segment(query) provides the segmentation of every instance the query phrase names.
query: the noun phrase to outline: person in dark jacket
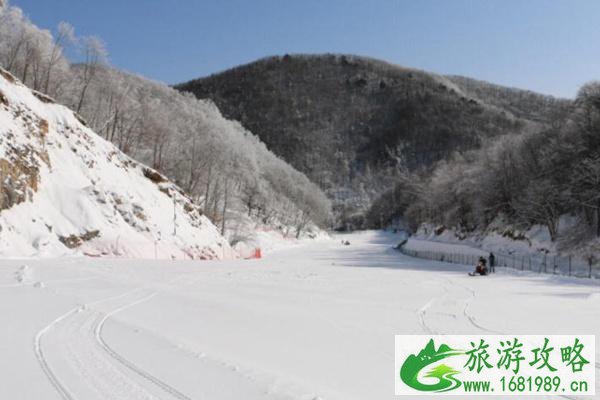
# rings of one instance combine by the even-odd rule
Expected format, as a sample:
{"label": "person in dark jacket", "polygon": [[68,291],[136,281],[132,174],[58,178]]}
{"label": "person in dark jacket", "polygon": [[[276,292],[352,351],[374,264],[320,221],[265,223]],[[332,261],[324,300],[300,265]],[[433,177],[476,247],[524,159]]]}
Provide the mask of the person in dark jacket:
{"label": "person in dark jacket", "polygon": [[487,275],[488,271],[487,267],[486,266],[487,261],[485,257],[480,257],[477,265],[474,272],[473,271],[472,275],[480,274],[478,275]]}
{"label": "person in dark jacket", "polygon": [[496,261],[495,256],[493,252],[490,252],[488,259],[490,272],[493,273],[495,273],[495,265]]}

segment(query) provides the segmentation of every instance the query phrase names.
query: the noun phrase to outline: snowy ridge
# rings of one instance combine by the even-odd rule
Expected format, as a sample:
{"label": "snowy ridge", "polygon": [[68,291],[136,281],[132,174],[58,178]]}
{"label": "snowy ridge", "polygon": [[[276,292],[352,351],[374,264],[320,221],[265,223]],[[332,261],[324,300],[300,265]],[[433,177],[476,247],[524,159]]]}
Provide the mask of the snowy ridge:
{"label": "snowy ridge", "polygon": [[9,73],[0,69],[0,257],[53,257],[72,254],[150,258],[199,259],[233,258],[236,254],[214,226],[178,187],[153,170],[137,163],[86,127],[84,121],[69,109],[53,103],[52,99],[30,90],[19,82]]}

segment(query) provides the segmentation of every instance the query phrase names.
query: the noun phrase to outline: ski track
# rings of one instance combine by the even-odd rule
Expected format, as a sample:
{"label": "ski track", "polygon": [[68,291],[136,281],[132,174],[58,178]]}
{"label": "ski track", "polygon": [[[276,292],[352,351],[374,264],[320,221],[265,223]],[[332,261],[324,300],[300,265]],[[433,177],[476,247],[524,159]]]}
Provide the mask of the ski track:
{"label": "ski track", "polygon": [[[443,285],[443,289],[445,293],[442,296],[430,298],[428,302],[421,307],[417,312],[419,323],[424,331],[428,334],[436,335],[440,333],[433,329],[430,324],[427,323],[426,316],[436,302],[448,295],[448,289],[447,285]],[[456,314],[449,314],[454,318],[456,318]],[[439,312],[433,311],[437,314],[444,314]]]}
{"label": "ski track", "polygon": [[[149,300],[159,294],[156,290],[149,292],[143,288],[137,288],[120,294],[75,307],[55,319],[37,333],[34,342],[35,355],[42,370],[59,395],[64,400],[88,400],[83,396],[76,396],[59,377],[61,372],[53,369],[43,345],[43,339],[51,331],[60,336],[60,342],[65,344],[66,348],[64,354],[68,363],[73,367],[71,372],[79,376],[79,380],[86,383],[86,388],[94,391],[100,399],[154,400],[165,398],[165,396],[157,397],[121,370],[117,365],[125,367],[143,380],[160,389],[170,398],[181,400],[193,400],[157,377],[140,368],[131,361],[122,356],[109,346],[102,336],[102,331],[107,320],[119,312]],[[105,313],[92,309],[93,306],[123,299],[130,296],[136,296],[133,300],[120,305]],[[143,296],[136,295],[139,291]]]}
{"label": "ski track", "polygon": [[480,324],[476,319],[474,315],[469,312],[470,305],[474,301],[476,297],[476,293],[474,289],[463,284],[451,281],[456,285],[470,292],[470,296],[465,302],[463,310],[463,314],[471,324],[473,326],[476,328],[489,333],[499,334],[503,334],[505,332],[502,332],[490,329]]}
{"label": "ski track", "polygon": [[[470,324],[474,327],[485,332],[497,334],[504,334],[505,332],[498,331],[487,328],[479,323],[473,315],[469,311],[469,307],[476,297],[476,293],[475,290],[465,285],[452,280],[447,280],[448,284],[449,282],[470,292],[469,298],[464,302],[463,315]],[[444,296],[431,298],[426,304],[417,311],[419,323],[423,329],[427,334],[434,335],[441,334],[433,329],[427,324],[426,315],[435,303],[448,294],[447,286],[443,286],[447,293]],[[570,400],[576,400],[576,398],[568,395],[558,395],[558,397]],[[600,370],[600,362],[595,362],[595,368]],[[550,399],[555,398],[555,396],[544,396]]]}
{"label": "ski track", "polygon": [[[476,297],[476,291],[470,287],[452,280],[447,280],[448,284],[449,282],[470,292],[469,298],[464,302],[463,315],[470,324],[474,327],[485,332],[496,334],[505,334],[505,332],[498,331],[487,328],[479,323],[474,316],[469,311],[469,307]],[[426,314],[440,297],[435,297],[431,299],[422,307],[417,312],[419,322],[423,329],[428,334],[435,335],[439,333],[432,329],[426,322]],[[570,400],[574,400],[577,398],[566,395],[558,395],[558,397]],[[596,362],[594,367],[600,371],[600,362]],[[555,396],[544,396],[547,398],[555,398]],[[447,286],[444,287],[447,293]]]}
{"label": "ski track", "polygon": [[434,329],[427,322],[426,315],[431,311],[436,314],[441,315],[448,315],[452,317],[452,318],[456,318],[456,314],[441,312],[433,310],[433,306],[442,299],[448,296],[449,291],[447,285],[443,285],[443,290],[444,292],[443,296],[433,297],[424,305],[417,311],[419,322],[424,331],[429,334],[436,335],[441,333]]}
{"label": "ski track", "polygon": [[[475,290],[463,284],[447,278],[443,287],[445,293],[441,296],[432,298],[416,312],[420,325],[425,333],[435,335],[445,333],[443,332],[439,332],[430,325],[427,321],[427,315],[432,313],[439,315],[446,315],[458,320],[460,314],[468,324],[477,329],[489,333],[500,334],[504,333],[502,332],[490,329],[479,323],[474,315],[470,311],[470,307],[476,296]],[[464,304],[460,313],[452,312],[442,312],[434,309],[435,303],[445,304],[448,302],[440,301],[452,295],[451,294],[448,287],[459,287],[469,292],[469,296],[464,302]]]}
{"label": "ski track", "polygon": [[418,310],[417,309],[417,314],[419,322],[419,323],[423,329],[427,334],[436,334],[432,328],[428,325],[426,321],[425,316],[427,312],[435,302],[436,298],[435,297],[430,299],[427,303]]}

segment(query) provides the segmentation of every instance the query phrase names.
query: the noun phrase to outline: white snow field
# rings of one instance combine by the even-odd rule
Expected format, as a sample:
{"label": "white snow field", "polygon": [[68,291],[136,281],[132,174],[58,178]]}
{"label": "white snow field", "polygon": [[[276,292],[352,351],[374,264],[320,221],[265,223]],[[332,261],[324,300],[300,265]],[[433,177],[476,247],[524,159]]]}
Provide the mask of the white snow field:
{"label": "white snow field", "polygon": [[[600,288],[597,281],[505,272],[486,277],[468,277],[465,272],[470,268],[409,258],[392,249],[395,237],[381,232],[364,232],[279,250],[260,260],[210,261],[183,261],[70,258],[38,261],[26,260],[0,260],[0,399],[36,400],[180,399],[241,400],[270,399],[394,399],[394,335],[431,333],[600,334]],[[341,238],[351,241],[351,246],[340,245]]]}

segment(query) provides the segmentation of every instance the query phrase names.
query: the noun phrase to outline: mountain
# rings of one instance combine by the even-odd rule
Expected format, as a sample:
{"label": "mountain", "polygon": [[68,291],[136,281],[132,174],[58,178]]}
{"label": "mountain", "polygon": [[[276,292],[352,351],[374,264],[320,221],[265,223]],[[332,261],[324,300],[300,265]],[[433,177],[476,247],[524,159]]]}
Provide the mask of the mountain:
{"label": "mountain", "polygon": [[338,206],[363,208],[389,187],[398,168],[416,169],[429,167],[456,152],[480,147],[483,141],[506,133],[540,129],[550,122],[552,113],[565,105],[565,101],[525,91],[511,90],[506,93],[507,100],[497,93],[499,87],[458,77],[447,77],[395,65],[382,61],[358,56],[325,54],[321,55],[289,55],[266,58],[213,75],[178,85],[177,89],[191,92],[198,97],[212,99],[227,118],[238,120],[267,144],[268,148],[304,173],[326,191]]}
{"label": "mountain", "polygon": [[10,72],[0,69],[0,257],[56,256],[71,254],[157,258],[213,259],[236,256],[227,242],[219,233],[216,228],[178,187],[156,171],[133,160],[88,128],[84,120],[66,107],[54,103],[52,99],[23,85]]}

